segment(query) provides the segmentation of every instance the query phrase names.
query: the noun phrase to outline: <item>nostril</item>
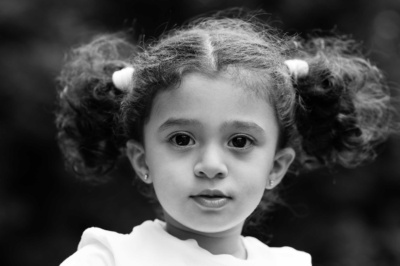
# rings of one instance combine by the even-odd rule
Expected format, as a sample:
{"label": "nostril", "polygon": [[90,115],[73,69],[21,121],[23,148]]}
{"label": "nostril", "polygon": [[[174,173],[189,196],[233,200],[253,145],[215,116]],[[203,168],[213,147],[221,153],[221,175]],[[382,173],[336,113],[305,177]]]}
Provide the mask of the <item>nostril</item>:
{"label": "nostril", "polygon": [[200,177],[205,176],[204,172],[200,171],[195,173],[196,175],[196,176]]}
{"label": "nostril", "polygon": [[194,169],[193,169],[195,176],[200,177],[212,178],[216,178],[217,177],[222,178],[226,176],[228,172],[228,168],[224,161],[222,156],[215,152],[211,153],[212,152],[208,152],[207,154],[201,156],[194,166]]}
{"label": "nostril", "polygon": [[196,173],[195,171],[195,176],[199,177],[210,178],[221,178],[225,177],[226,174],[222,172],[205,171],[197,171]]}

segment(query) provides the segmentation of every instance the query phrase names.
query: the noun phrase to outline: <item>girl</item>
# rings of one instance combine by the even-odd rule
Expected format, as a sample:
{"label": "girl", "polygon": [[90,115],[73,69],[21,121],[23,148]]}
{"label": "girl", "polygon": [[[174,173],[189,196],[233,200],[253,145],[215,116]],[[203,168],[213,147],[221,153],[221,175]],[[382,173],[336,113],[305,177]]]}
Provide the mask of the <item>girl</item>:
{"label": "girl", "polygon": [[67,162],[83,177],[100,179],[112,170],[118,158],[127,155],[138,177],[154,195],[162,207],[163,220],[147,221],[133,229],[131,234],[123,235],[93,227],[85,231],[76,253],[63,262],[61,266],[84,265],[296,265],[311,265],[311,257],[306,253],[288,247],[271,248],[254,238],[240,236],[245,222],[256,210],[267,211],[275,199],[274,192],[289,168],[296,171],[337,164],[351,168],[375,157],[374,147],[385,140],[389,132],[390,113],[388,92],[379,70],[360,55],[352,41],[336,38],[317,38],[306,41],[296,37],[287,37],[254,18],[229,18],[216,16],[212,18],[198,20],[183,28],[169,33],[141,51],[119,36],[103,36],[86,45],[73,50],[61,74],[60,107],[57,114],[58,138]]}

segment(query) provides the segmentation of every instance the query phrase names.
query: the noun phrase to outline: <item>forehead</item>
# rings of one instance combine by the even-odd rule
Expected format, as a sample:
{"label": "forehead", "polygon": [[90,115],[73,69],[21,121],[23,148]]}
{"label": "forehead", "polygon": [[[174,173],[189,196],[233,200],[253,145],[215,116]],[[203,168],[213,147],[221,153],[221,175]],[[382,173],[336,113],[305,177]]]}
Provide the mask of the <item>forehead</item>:
{"label": "forehead", "polygon": [[163,122],[171,117],[182,117],[199,120],[211,124],[215,124],[222,123],[228,120],[252,120],[267,127],[268,125],[277,125],[273,109],[269,103],[269,101],[255,93],[228,76],[209,77],[198,73],[192,73],[184,76],[179,86],[158,93],[154,99],[149,121],[156,120],[158,124]]}
{"label": "forehead", "polygon": [[256,100],[258,98],[254,91],[244,86],[233,78],[229,76],[212,76],[212,77],[198,73],[191,73],[184,76],[179,84],[174,87],[163,91],[158,94],[155,99],[155,102],[168,104],[168,103],[173,101],[178,102],[178,105],[188,105],[195,106],[196,103],[211,104],[214,102],[218,102],[227,106],[237,102],[243,103]]}
{"label": "forehead", "polygon": [[222,73],[222,77],[226,78],[239,87],[242,88],[244,93],[252,94],[254,96],[258,98],[262,98],[269,103],[272,104],[272,95],[271,91],[274,86],[273,81],[269,72],[264,70],[254,69],[249,69],[238,67],[230,66]]}

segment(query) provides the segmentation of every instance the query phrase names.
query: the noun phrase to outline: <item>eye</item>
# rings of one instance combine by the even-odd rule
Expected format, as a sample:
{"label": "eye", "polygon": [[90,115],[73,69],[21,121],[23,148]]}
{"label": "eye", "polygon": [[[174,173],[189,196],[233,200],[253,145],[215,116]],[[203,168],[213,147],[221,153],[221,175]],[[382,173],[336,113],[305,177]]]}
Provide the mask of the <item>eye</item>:
{"label": "eye", "polygon": [[255,143],[254,142],[254,141],[248,137],[240,135],[241,136],[236,136],[231,139],[228,144],[228,145],[233,147],[236,148],[243,149],[247,148]]}
{"label": "eye", "polygon": [[170,142],[178,146],[185,146],[194,145],[194,141],[192,137],[186,134],[180,133],[174,135],[170,138]]}

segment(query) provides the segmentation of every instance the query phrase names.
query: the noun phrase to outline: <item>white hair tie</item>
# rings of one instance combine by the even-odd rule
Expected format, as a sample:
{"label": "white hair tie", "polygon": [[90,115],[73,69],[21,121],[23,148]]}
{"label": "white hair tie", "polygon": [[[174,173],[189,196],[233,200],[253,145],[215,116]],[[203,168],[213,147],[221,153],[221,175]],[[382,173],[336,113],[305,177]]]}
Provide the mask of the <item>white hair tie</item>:
{"label": "white hair tie", "polygon": [[132,84],[132,77],[134,70],[134,68],[132,67],[126,67],[122,69],[114,72],[112,76],[112,80],[115,87],[123,91],[127,91],[131,90]]}
{"label": "white hair tie", "polygon": [[299,78],[307,76],[309,71],[309,66],[307,62],[303,60],[299,59],[290,59],[292,60],[287,60],[283,63],[288,67],[290,75],[296,80]]}

